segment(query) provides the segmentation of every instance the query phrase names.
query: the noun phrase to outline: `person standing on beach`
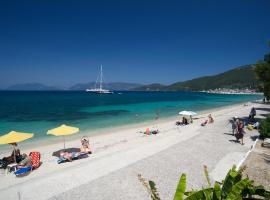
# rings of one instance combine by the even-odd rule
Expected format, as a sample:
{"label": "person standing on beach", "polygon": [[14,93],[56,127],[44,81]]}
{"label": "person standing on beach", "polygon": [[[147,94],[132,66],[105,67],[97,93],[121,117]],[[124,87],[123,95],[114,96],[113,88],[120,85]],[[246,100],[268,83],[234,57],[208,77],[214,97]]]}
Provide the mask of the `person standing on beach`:
{"label": "person standing on beach", "polygon": [[237,120],[234,116],[232,122],[231,120],[232,128],[232,133],[234,136],[237,132],[237,129],[238,125]]}
{"label": "person standing on beach", "polygon": [[243,140],[245,131],[244,133],[244,125],[243,121],[240,121],[237,128],[237,134],[236,132],[235,136],[238,142],[240,138],[240,141],[241,145],[244,145],[244,141]]}
{"label": "person standing on beach", "polygon": [[249,120],[252,122],[254,122],[254,118],[256,115],[256,111],[254,107],[252,107],[252,108],[249,115]]}

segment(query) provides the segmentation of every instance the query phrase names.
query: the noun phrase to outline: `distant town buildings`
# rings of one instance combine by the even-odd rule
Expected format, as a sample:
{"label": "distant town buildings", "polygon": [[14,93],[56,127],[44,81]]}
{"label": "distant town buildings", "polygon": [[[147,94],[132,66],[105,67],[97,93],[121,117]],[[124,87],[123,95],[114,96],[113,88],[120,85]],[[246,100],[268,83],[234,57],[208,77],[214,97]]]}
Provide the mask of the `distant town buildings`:
{"label": "distant town buildings", "polygon": [[260,94],[262,93],[258,93],[255,89],[236,89],[220,88],[216,88],[218,89],[202,90],[201,92],[209,93],[218,94]]}

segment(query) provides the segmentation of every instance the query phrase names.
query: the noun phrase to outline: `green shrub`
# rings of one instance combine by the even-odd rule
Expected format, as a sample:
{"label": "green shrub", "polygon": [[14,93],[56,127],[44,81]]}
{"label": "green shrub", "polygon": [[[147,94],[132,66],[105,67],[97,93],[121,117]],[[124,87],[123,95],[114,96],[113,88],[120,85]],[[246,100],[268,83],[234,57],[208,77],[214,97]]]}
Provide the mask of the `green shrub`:
{"label": "green shrub", "polygon": [[265,138],[270,138],[270,115],[268,115],[266,119],[262,120],[259,128],[260,137],[264,139]]}
{"label": "green shrub", "polygon": [[[270,191],[265,190],[263,186],[255,186],[253,181],[248,178],[243,178],[242,174],[245,168],[246,167],[237,170],[235,165],[230,169],[225,178],[221,183],[215,182],[214,186],[211,186],[207,168],[208,167],[204,166],[204,170],[208,186],[207,188],[203,188],[200,190],[194,190],[186,192],[186,174],[182,174],[178,183],[175,194],[173,200],[255,200],[259,198],[255,197],[263,197],[259,199],[269,199],[270,199]],[[147,190],[152,199],[153,200],[161,200],[158,193],[153,181],[148,181],[140,175],[137,175],[140,181]]]}

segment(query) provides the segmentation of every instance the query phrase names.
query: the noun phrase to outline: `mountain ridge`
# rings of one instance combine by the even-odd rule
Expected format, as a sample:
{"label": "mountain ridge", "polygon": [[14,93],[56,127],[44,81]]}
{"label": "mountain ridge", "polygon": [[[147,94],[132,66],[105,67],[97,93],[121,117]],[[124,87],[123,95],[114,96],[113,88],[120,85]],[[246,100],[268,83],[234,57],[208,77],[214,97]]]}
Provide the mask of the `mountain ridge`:
{"label": "mountain ridge", "polygon": [[180,91],[184,90],[193,91],[199,91],[213,89],[221,88],[236,89],[250,88],[254,89],[257,88],[258,83],[254,70],[253,71],[254,65],[245,65],[214,75],[208,76],[204,76],[185,81],[179,82],[174,83],[169,85],[163,85],[153,84],[145,85],[139,88],[133,89],[136,91]]}
{"label": "mountain ridge", "polygon": [[[245,65],[214,75],[208,76],[204,76],[185,81],[179,82],[174,83],[169,85],[165,85],[158,83],[154,83],[146,85],[135,83],[120,82],[104,83],[103,87],[110,90],[123,91],[179,91],[183,90],[194,91],[200,91],[205,90],[222,88],[233,89],[238,89],[249,88],[253,89],[257,88],[258,82],[256,79],[255,73],[253,69],[255,67],[252,65]],[[95,88],[95,82],[90,82],[86,83],[81,83],[75,84],[68,88],[64,88],[53,86],[48,86],[44,84],[38,83],[34,83],[16,84],[2,90],[9,90],[16,91],[14,90],[22,91],[26,91],[30,90],[35,91],[57,91],[61,90],[74,91],[84,91],[89,88]]]}

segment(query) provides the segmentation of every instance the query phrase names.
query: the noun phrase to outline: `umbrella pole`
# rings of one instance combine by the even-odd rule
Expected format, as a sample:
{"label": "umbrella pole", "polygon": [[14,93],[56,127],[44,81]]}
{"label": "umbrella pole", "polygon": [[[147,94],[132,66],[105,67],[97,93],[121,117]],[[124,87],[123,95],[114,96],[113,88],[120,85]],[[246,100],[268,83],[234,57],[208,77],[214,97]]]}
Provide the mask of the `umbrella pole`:
{"label": "umbrella pole", "polygon": [[14,163],[16,163],[16,152],[15,145],[13,145],[14,158]]}
{"label": "umbrella pole", "polygon": [[64,144],[64,151],[65,149],[65,136],[63,136]]}

